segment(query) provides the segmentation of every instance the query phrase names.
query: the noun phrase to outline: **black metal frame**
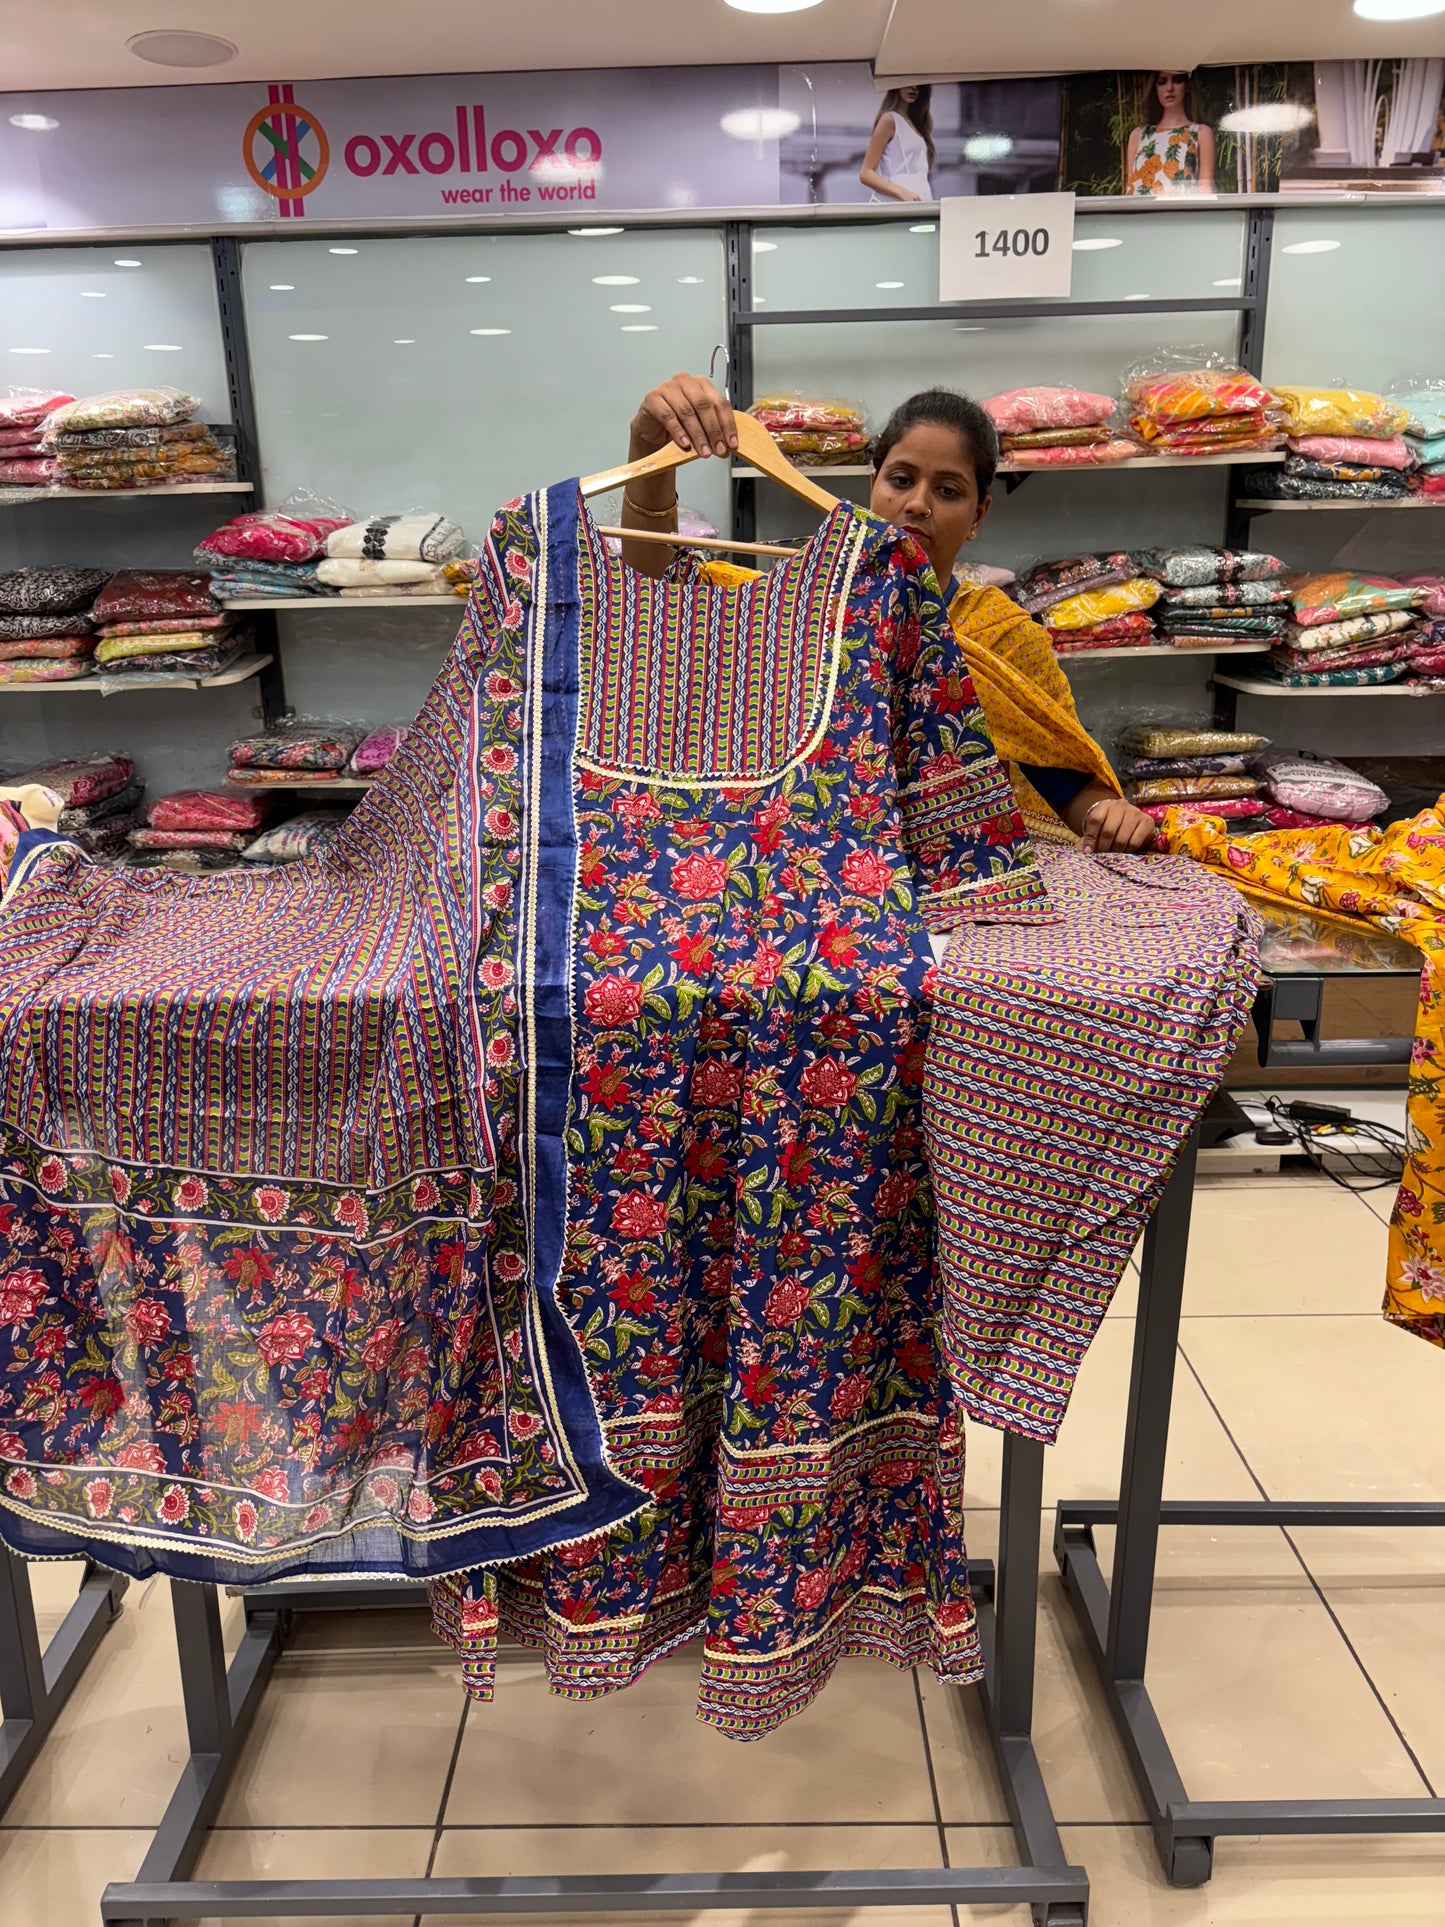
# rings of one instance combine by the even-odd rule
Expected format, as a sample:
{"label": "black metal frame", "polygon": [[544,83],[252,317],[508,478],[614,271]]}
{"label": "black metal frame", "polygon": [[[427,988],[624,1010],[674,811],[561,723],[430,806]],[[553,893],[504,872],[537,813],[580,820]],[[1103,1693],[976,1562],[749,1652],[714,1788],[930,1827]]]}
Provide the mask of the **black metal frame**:
{"label": "black metal frame", "polygon": [[[1220,1835],[1385,1833],[1445,1830],[1445,1798],[1191,1801],[1145,1684],[1159,1529],[1170,1525],[1297,1526],[1445,1526],[1445,1503],[1247,1501],[1162,1501],[1194,1182],[1195,1146],[1191,1141],[1169,1181],[1145,1237],[1119,1498],[1115,1501],[1066,1501],[1057,1505],[1054,1548],[1065,1586],[1147,1813],[1165,1877],[1175,1886],[1201,1885],[1212,1876],[1214,1839]],[[1268,1033],[1272,1018],[1295,1018],[1323,998],[1323,978],[1289,977],[1266,985],[1255,1017],[1262,1030],[1261,1062],[1303,1061],[1284,1052],[1305,1052],[1311,1064],[1397,1062],[1408,1040],[1342,1040],[1270,1043]],[[1105,1579],[1093,1534],[1102,1524],[1116,1528],[1112,1578]]]}
{"label": "black metal frame", "polygon": [[105,1572],[87,1562],[76,1601],[46,1647],[41,1648],[27,1566],[19,1557],[0,1544],[0,1817],[4,1813],[109,1625],[117,1618],[128,1581],[118,1574]]}
{"label": "black metal frame", "polygon": [[228,1669],[215,1587],[171,1582],[190,1757],[135,1880],[106,1887],[100,1918],[129,1927],[171,1919],[452,1913],[479,1917],[504,1913],[617,1915],[667,1910],[866,1908],[925,1905],[1030,1904],[1035,1927],[1087,1927],[1088,1881],[1084,1869],[1068,1864],[1031,1740],[1044,1447],[1011,1435],[1004,1444],[998,1564],[970,1562],[985,1656],[984,1712],[1020,1855],[1018,1866],[800,1872],[592,1875],[562,1877],[351,1879],[197,1882],[191,1876],[296,1613],[395,1605],[418,1588],[340,1583],[283,1584],[246,1593],[246,1633]]}

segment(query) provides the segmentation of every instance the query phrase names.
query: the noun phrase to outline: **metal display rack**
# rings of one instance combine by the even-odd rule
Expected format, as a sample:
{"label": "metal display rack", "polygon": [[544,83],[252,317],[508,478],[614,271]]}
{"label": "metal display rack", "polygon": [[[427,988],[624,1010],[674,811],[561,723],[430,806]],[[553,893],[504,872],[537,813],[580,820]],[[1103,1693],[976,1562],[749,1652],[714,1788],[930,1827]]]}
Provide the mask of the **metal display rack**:
{"label": "metal display rack", "polygon": [[[1163,1492],[1195,1173],[1196,1143],[1191,1143],[1172,1174],[1146,1233],[1118,1501],[1064,1501],[1057,1505],[1054,1548],[1065,1586],[1148,1817],[1165,1877],[1175,1886],[1200,1886],[1212,1877],[1214,1840],[1220,1835],[1341,1834],[1445,1831],[1445,1799],[1424,1797],[1326,1800],[1197,1800],[1190,1797],[1145,1683],[1160,1528],[1174,1526],[1445,1527],[1445,1502],[1163,1501]],[[1269,977],[1256,1002],[1254,1016],[1261,1066],[1398,1064],[1409,1061],[1411,1039],[1322,1039],[1320,1025],[1326,975],[1304,973]],[[1117,1529],[1111,1578],[1104,1574],[1093,1535],[1101,1525]],[[1276,1022],[1299,1022],[1303,1040],[1275,1040]]]}
{"label": "metal display rack", "polygon": [[27,1564],[0,1544],[0,1817],[4,1814],[109,1625],[117,1618],[128,1581],[120,1575],[103,1571],[86,1562],[77,1599],[47,1646],[41,1648]]}
{"label": "metal display rack", "polygon": [[1086,1927],[1088,1875],[1067,1861],[1031,1739],[1044,1446],[1010,1434],[1004,1442],[998,1563],[970,1561],[969,1576],[976,1593],[987,1675],[979,1690],[1020,1858],[1015,1866],[726,1873],[675,1873],[489,1878],[428,1877],[270,1881],[195,1881],[191,1877],[295,1615],[395,1605],[416,1586],[308,1582],[257,1589],[245,1594],[246,1632],[228,1669],[216,1587],[173,1581],[171,1586],[190,1756],[135,1880],[108,1886],[101,1900],[101,1920],[136,1927],[161,1920],[395,1915],[437,1912],[480,1917],[507,1913],[618,1915],[674,1910],[865,1908],[934,1905],[1030,1905],[1035,1927]]}

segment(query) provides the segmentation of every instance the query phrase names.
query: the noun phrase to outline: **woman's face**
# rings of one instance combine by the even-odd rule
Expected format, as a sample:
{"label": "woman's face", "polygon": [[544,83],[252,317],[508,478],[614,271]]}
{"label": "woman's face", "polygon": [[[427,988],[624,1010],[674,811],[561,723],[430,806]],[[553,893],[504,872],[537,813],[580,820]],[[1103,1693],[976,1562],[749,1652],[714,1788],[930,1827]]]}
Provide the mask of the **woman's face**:
{"label": "woman's face", "polygon": [[918,424],[899,437],[875,475],[869,502],[874,513],[916,535],[927,553],[941,587],[946,588],[961,548],[976,532],[991,505],[988,498],[980,500],[972,457],[955,430],[937,424]]}
{"label": "woman's face", "polygon": [[899,88],[899,97],[904,104],[910,107],[916,103],[919,95],[919,89],[915,84]]}
{"label": "woman's face", "polygon": [[1179,72],[1160,71],[1156,75],[1156,89],[1161,108],[1167,112],[1181,107],[1183,102],[1187,75]]}

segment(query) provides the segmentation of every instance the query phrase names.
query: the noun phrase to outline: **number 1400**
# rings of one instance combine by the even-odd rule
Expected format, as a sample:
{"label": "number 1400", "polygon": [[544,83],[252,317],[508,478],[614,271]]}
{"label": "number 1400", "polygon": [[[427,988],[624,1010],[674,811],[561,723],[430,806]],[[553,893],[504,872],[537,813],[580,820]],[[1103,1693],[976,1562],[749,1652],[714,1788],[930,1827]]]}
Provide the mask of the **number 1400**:
{"label": "number 1400", "polygon": [[1014,230],[1000,229],[990,238],[987,230],[976,231],[976,259],[986,259],[991,255],[1007,257],[1045,256],[1049,251],[1050,237],[1048,229],[1040,227],[1031,231],[1023,228]]}

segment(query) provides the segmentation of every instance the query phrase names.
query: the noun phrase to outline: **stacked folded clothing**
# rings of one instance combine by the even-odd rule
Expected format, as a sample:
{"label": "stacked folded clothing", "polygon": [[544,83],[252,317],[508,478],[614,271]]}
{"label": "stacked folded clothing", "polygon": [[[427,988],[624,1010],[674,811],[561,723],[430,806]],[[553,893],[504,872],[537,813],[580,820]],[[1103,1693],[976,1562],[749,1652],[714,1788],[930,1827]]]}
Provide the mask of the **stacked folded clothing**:
{"label": "stacked folded clothing", "polygon": [[332,593],[318,578],[318,562],[325,554],[327,537],[350,524],[352,518],[343,511],[326,512],[332,505],[302,503],[299,498],[277,510],[251,513],[236,517],[202,540],[195,552],[196,563],[212,572],[213,593],[223,601]]}
{"label": "stacked folded clothing", "polygon": [[1046,627],[1056,647],[1066,653],[1094,648],[1144,646],[1152,640],[1152,624],[1147,613],[1159,596],[1159,585],[1143,575],[1133,553],[1118,551],[1083,555],[1039,563],[1020,578],[1011,593],[1016,601]]}
{"label": "stacked folded clothing", "polygon": [[54,463],[44,439],[46,425],[50,414],[74,400],[71,395],[57,391],[22,391],[0,397],[0,486],[36,487],[50,485],[54,479]]}
{"label": "stacked folded clothing", "polygon": [[297,861],[315,854],[326,846],[350,812],[338,807],[301,812],[261,834],[243,852],[245,860],[255,863],[276,863]]}
{"label": "stacked folded clothing", "polygon": [[763,397],[748,411],[769,430],[782,451],[801,466],[832,466],[864,463],[868,459],[869,441],[864,410],[838,399],[820,399],[781,393]]}
{"label": "stacked folded clothing", "polygon": [[212,594],[210,577],[192,571],[119,571],[96,599],[93,612],[100,633],[94,659],[103,676],[162,683],[214,674],[228,666],[241,652],[245,639]]}
{"label": "stacked folded clothing", "polygon": [[1445,384],[1410,389],[1390,397],[1391,401],[1406,410],[1407,416],[1403,432],[1413,460],[1420,492],[1427,496],[1445,494]]}
{"label": "stacked folded clothing", "polygon": [[176,486],[197,482],[235,479],[234,456],[220,445],[205,424],[191,419],[200,405],[196,398],[171,388],[119,390],[70,402],[54,412],[47,421],[47,440],[55,460],[57,485],[79,489],[109,491]]}
{"label": "stacked folded clothing", "polygon": [[1266,806],[1260,799],[1260,781],[1250,773],[1248,759],[1267,745],[1267,739],[1255,734],[1148,722],[1130,726],[1120,739],[1120,766],[1127,795],[1146,813],[1161,821],[1167,810],[1176,809],[1189,819],[1213,815],[1234,823],[1262,816]]}
{"label": "stacked folded clothing", "polygon": [[355,775],[374,776],[391,763],[407,733],[404,725],[386,725],[370,732],[358,744],[350,760],[350,768]]}
{"label": "stacked folded clothing", "polygon": [[1286,416],[1288,454],[1281,470],[1253,473],[1246,481],[1247,492],[1263,499],[1297,499],[1391,501],[1411,494],[1414,456],[1402,433],[1409,416],[1407,408],[1369,391],[1327,390],[1285,384],[1275,390]]}
{"label": "stacked folded clothing", "polygon": [[345,595],[451,595],[452,587],[444,566],[459,555],[466,543],[461,528],[436,513],[418,511],[345,524],[326,536],[325,559],[318,564],[318,582]]}
{"label": "stacked folded clothing", "polygon": [[1386,793],[1361,774],[1344,764],[1298,752],[1270,751],[1251,757],[1249,767],[1258,779],[1269,809],[1266,817],[1271,828],[1316,827],[1327,824],[1363,827],[1390,803]]}
{"label": "stacked folded clothing", "polygon": [[145,824],[130,831],[127,841],[133,850],[207,850],[239,856],[247,851],[274,811],[273,796],[223,789],[179,791],[157,799],[147,810]]}
{"label": "stacked folded clothing", "polygon": [[1193,545],[1143,553],[1138,557],[1140,571],[1161,584],[1161,596],[1153,612],[1159,639],[1177,648],[1220,650],[1281,640],[1289,615],[1289,591],[1284,582],[1285,564],[1277,557],[1261,552]]}
{"label": "stacked folded clothing", "polygon": [[1000,447],[1009,467],[1018,469],[1065,466],[1111,465],[1140,454],[1139,444],[1107,427],[1118,407],[1114,397],[1072,388],[1031,387],[995,395],[982,402],[1000,435]]}
{"label": "stacked folded clothing", "polygon": [[8,779],[16,785],[40,784],[54,792],[63,805],[56,827],[95,857],[109,857],[124,848],[129,831],[141,820],[139,810],[145,787],[136,777],[133,759],[121,754],[99,754],[91,757],[38,766]]}
{"label": "stacked folded clothing", "polygon": [[0,682],[69,681],[90,674],[95,646],[93,604],[97,592],[107,581],[106,571],[81,567],[45,566],[0,572]]}
{"label": "stacked folded clothing", "polygon": [[1268,672],[1289,687],[1343,688],[1377,686],[1399,681],[1408,672],[1411,641],[1418,628],[1417,608],[1427,592],[1390,577],[1333,571],[1289,576],[1292,618],[1279,647],[1270,653]]}
{"label": "stacked folded clothing", "polygon": [[1149,446],[1149,453],[1177,456],[1234,455],[1270,450],[1278,445],[1280,410],[1271,391],[1245,372],[1236,368],[1207,366],[1179,371],[1134,373],[1126,384],[1125,395],[1133,407],[1128,426]]}
{"label": "stacked folded clothing", "polygon": [[351,758],[368,732],[360,725],[327,721],[299,721],[238,741],[231,746],[229,780],[235,784],[304,788],[308,782],[333,782],[347,771]]}

